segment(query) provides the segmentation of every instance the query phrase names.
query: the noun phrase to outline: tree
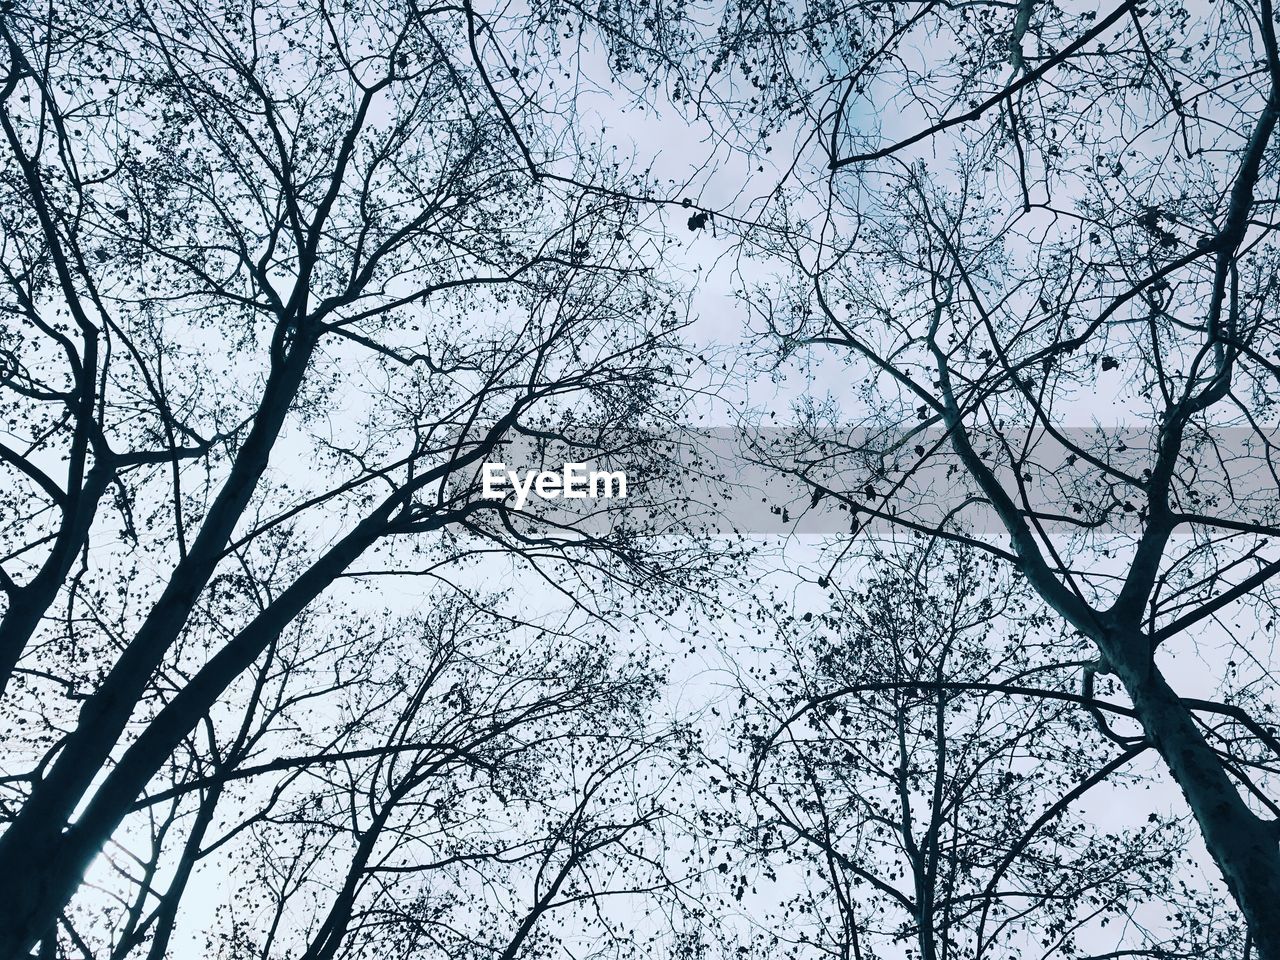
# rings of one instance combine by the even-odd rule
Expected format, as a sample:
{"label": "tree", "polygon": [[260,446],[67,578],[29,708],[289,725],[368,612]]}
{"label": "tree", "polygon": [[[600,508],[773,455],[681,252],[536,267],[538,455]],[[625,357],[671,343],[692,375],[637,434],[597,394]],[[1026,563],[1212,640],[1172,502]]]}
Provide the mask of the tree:
{"label": "tree", "polygon": [[1093,823],[1085,810],[1129,805],[1123,784],[1141,784],[1146,743],[1123,742],[1118,749],[1097,732],[1082,705],[1125,724],[1132,712],[1114,703],[1084,700],[1070,689],[1071,640],[1057,636],[1043,607],[991,559],[963,548],[928,542],[916,546],[878,543],[851,565],[864,569],[859,586],[832,590],[829,610],[787,615],[782,636],[793,635],[781,663],[767,657],[745,677],[738,723],[743,758],[725,766],[730,782],[749,802],[747,815],[738,817],[746,860],[741,870],[769,879],[768,888],[789,895],[766,898],[759,936],[762,955],[944,958],[1037,955],[1064,957],[1097,955],[1239,957],[1241,936],[1231,925],[1207,921],[1225,913],[1212,892],[1188,886],[1184,868],[1185,825],[1174,817],[1133,817],[1127,825]]}
{"label": "tree", "polygon": [[[3,389],[11,411],[2,453],[7,512],[0,639],[10,732],[23,743],[7,779],[9,826],[0,841],[0,954],[19,955],[52,931],[85,870],[159,773],[275,643],[320,603],[348,637],[360,620],[360,583],[399,571],[440,591],[468,590],[466,565],[496,551],[553,583],[564,560],[597,590],[573,601],[606,612],[609,581],[663,584],[690,573],[677,557],[638,548],[637,530],[601,517],[552,521],[479,496],[478,465],[516,438],[564,444],[584,458],[625,463],[662,431],[682,365],[670,296],[643,257],[648,230],[621,194],[545,180],[528,163],[528,142],[556,144],[569,109],[551,81],[538,80],[539,22],[513,19],[488,33],[527,60],[530,96],[515,110],[497,98],[489,71],[507,52],[478,43],[469,9],[401,4],[187,4],[5,7],[0,22],[7,63],[0,85],[4,205]],[[575,153],[574,178],[600,186],[636,179],[603,159]]]}
{"label": "tree", "polygon": [[[533,957],[562,939],[545,928],[573,931],[598,949],[626,945],[625,923],[608,924],[609,899],[672,897],[659,850],[661,833],[675,818],[663,794],[673,783],[681,732],[654,728],[650,714],[659,678],[642,659],[617,657],[599,638],[513,630],[510,622],[492,622],[459,604],[430,624],[397,624],[399,636],[368,652],[375,676],[361,680],[336,727],[345,733],[341,749],[298,751],[313,758],[289,771],[264,771],[254,777],[253,791],[260,797],[272,777],[286,778],[269,789],[271,803],[244,799],[234,808],[251,811],[249,835],[232,854],[243,891],[228,900],[223,952],[232,957],[462,956]],[[561,917],[585,909],[579,923]]]}
{"label": "tree", "polygon": [[[716,31],[681,39],[711,66],[707,93],[692,100],[726,131],[734,123],[753,162],[784,142],[793,144],[764,209],[716,211],[755,262],[743,290],[770,363],[822,356],[846,367],[854,391],[815,389],[801,411],[809,441],[785,451],[781,466],[804,479],[814,497],[871,521],[981,548],[1015,568],[1064,622],[1092,642],[1097,656],[1080,670],[1084,694],[1115,682],[1190,808],[1207,848],[1248,925],[1257,957],[1280,958],[1280,818],[1270,777],[1277,759],[1269,665],[1261,648],[1273,624],[1276,478],[1271,465],[1275,426],[1275,284],[1276,122],[1280,107],[1280,62],[1272,4],[1221,3],[1201,8],[1123,3],[1104,8],[1035,4],[727,5]],[[1167,670],[1177,654],[1203,656],[1214,666],[1215,698],[1179,696]]]}
{"label": "tree", "polygon": [[[795,857],[814,874],[803,899],[764,912],[777,925],[837,904],[821,947],[857,956],[868,921],[849,891],[887,864],[906,871],[876,888],[897,916],[881,938],[911,938],[924,955],[987,951],[1023,921],[1064,954],[1090,900],[1148,879],[1185,914],[1219,898],[1164,883],[1173,834],[1158,823],[1111,845],[1087,830],[1077,800],[1117,783],[1137,755],[1160,757],[1247,927],[1245,954],[1280,960],[1280,809],[1268,635],[1275,625],[1276,235],[1280,61],[1272,6],[1004,3],[535,3],[522,7],[314,0],[106,2],[97,5],[0,3],[0,506],[0,712],[11,747],[1,777],[0,956],[165,953],[203,866],[235,862],[266,896],[265,914],[244,918],[255,893],[233,898],[226,951],[335,957],[428,942],[511,958],[555,941],[546,918],[578,912],[606,953],[655,949],[606,904],[672,913],[672,956],[702,956],[712,908],[748,895],[735,861]],[[726,593],[704,544],[678,540],[685,502],[660,486],[690,398],[692,359],[662,220],[672,205],[692,248],[734,252],[758,367],[800,389],[796,430],[755,450],[802,489],[777,515],[823,514],[838,552],[889,529],[919,539],[928,562],[802,629],[784,617],[782,635],[803,666],[741,705],[754,767],[716,782],[639,718],[648,667],[602,662],[605,627],[627,614],[679,637],[678,596],[702,582]],[[574,97],[595,76],[647,109],[675,104],[706,125],[721,178],[744,171],[740,207],[675,194],[589,132]],[[938,623],[912,605],[941,588],[934,565],[986,571],[946,545],[985,555],[1057,618],[1052,647],[991,653],[1022,610]],[[639,479],[626,500],[557,509],[483,497],[481,464],[570,460],[626,469]],[[506,677],[469,672],[449,646],[399,644],[398,631],[473,637],[484,622],[524,639]],[[746,796],[767,826],[697,850],[663,830],[713,830],[717,798]],[[1238,950],[1231,927],[1212,935],[1180,921],[1134,950]],[[453,813],[496,818],[505,798],[525,820],[472,835]],[[1188,689],[1175,658],[1213,665],[1207,689]],[[1042,765],[1007,782],[992,764],[1026,752]],[[867,568],[835,564],[817,583],[865,576]],[[848,658],[860,649],[884,651],[883,672]],[[516,587],[492,608],[481,599],[503,577]],[[502,702],[513,696],[530,711],[508,727]],[[1042,678],[1028,686],[998,668],[1009,662]],[[1088,861],[1090,850],[1118,860],[1120,875]],[[437,619],[457,609],[468,619],[450,634]]]}

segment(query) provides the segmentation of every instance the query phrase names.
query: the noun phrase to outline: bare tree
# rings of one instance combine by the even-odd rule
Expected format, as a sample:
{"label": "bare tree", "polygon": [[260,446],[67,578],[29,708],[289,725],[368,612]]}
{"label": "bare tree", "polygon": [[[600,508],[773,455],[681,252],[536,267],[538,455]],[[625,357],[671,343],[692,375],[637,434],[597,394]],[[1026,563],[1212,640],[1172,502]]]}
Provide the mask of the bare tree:
{"label": "bare tree", "polygon": [[[1016,568],[1067,626],[1091,640],[1097,655],[1080,670],[1083,696],[1115,682],[1197,821],[1205,844],[1248,924],[1256,956],[1280,957],[1280,812],[1275,795],[1274,685],[1267,638],[1273,624],[1277,482],[1274,469],[1276,261],[1273,208],[1279,198],[1274,131],[1280,111],[1280,61],[1272,3],[1171,7],[1121,3],[1102,9],[1041,4],[726,5],[714,34],[692,30],[681,39],[711,67],[704,95],[692,91],[693,107],[748,135],[739,142],[761,165],[779,144],[791,146],[762,208],[705,212],[742,240],[744,292],[770,361],[813,360],[813,390],[800,412],[810,438],[788,450],[783,466],[806,481],[814,498],[858,518],[984,549]],[[1168,667],[1177,655],[1204,658],[1217,688],[1179,696]],[[848,384],[820,380],[818,358],[843,372]]]}
{"label": "bare tree", "polygon": [[[514,439],[560,443],[584,459],[627,459],[666,430],[668,388],[683,376],[674,338],[682,323],[647,259],[651,236],[621,192],[575,187],[628,181],[627,171],[583,152],[571,158],[574,177],[551,184],[528,165],[528,144],[562,137],[569,107],[553,84],[534,78],[518,110],[497,99],[469,11],[452,6],[253,3],[217,11],[182,1],[145,8],[5,5],[0,24],[7,55],[0,91],[0,127],[5,135],[3,391],[12,408],[1,458],[8,478],[1,669],[10,681],[6,709],[20,742],[7,771],[9,826],[0,841],[0,954],[19,955],[52,932],[88,865],[201,724],[294,623],[317,608],[347,638],[360,631],[361,585],[401,571],[437,591],[468,590],[466,566],[496,552],[602,614],[610,581],[664,583],[691,573],[676,557],[637,548],[638,531],[601,516],[554,520],[479,496],[478,466]],[[505,25],[535,58],[540,22],[516,17]],[[214,750],[202,762],[221,769],[229,759]]]}
{"label": "bare tree", "polygon": [[[1115,841],[1090,830],[1078,804],[1151,755],[1179,790],[1246,926],[1245,955],[1280,960],[1280,820],[1272,663],[1277,521],[1276,208],[1280,59],[1271,0],[1199,8],[1011,3],[534,3],[524,7],[316,0],[0,5],[0,596],[0,713],[9,746],[0,773],[0,955],[165,955],[201,868],[235,863],[255,891],[232,897],[220,945],[231,955],[337,957],[404,949],[513,958],[555,945],[549,917],[571,915],[615,956],[658,949],[608,908],[668,911],[672,956],[699,957],[716,908],[749,894],[732,861],[797,857],[815,877],[802,898],[764,911],[777,928],[835,904],[820,949],[860,957],[869,923],[853,892],[865,883],[897,919],[874,922],[879,943],[910,940],[924,957],[988,954],[1024,932],[1065,956],[1076,932],[1123,912],[1090,900],[1147,893],[1185,916],[1124,948],[1159,954],[1240,950],[1233,922],[1208,932],[1185,918],[1220,899],[1167,877],[1177,833],[1160,819]],[[675,637],[674,596],[701,578],[720,589],[706,545],[649,535],[679,531],[680,497],[640,482],[629,500],[560,511],[482,497],[481,463],[580,459],[657,477],[690,395],[681,293],[665,270],[671,204],[693,244],[734,252],[757,362],[800,388],[795,432],[754,452],[802,484],[793,511],[824,515],[838,555],[884,527],[921,539],[927,561],[810,626],[783,625],[795,662],[741,705],[754,764],[714,783],[639,718],[655,683],[645,667],[612,662],[602,627],[623,613],[648,615]],[[747,176],[740,208],[670,194],[587,132],[576,109],[585,62],[644,107],[684,107]],[[762,830],[692,853],[688,835],[720,824],[705,808],[724,795],[751,800]],[[483,621],[533,641],[471,662],[450,644],[400,642],[396,630],[471,637]],[[1044,607],[982,609],[968,550],[983,554]],[[526,592],[488,608],[481,599],[496,578],[536,587],[571,611],[573,643]],[[997,630],[1050,627],[1056,640],[1044,650],[992,652]],[[940,567],[952,569],[952,620],[931,611]],[[866,572],[834,560],[822,585]],[[999,766],[1030,755],[1038,766],[1007,779]],[[685,794],[668,807],[663,763]],[[471,830],[516,809],[521,823]],[[697,903],[677,859],[704,884]]]}
{"label": "bare tree", "polygon": [[[557,926],[602,949],[611,941],[624,950],[628,925],[608,923],[608,898],[626,899],[630,906],[659,897],[680,900],[660,858],[662,832],[676,819],[663,794],[674,788],[680,732],[656,730],[649,716],[658,678],[642,660],[615,658],[605,645],[517,629],[503,621],[482,632],[472,610],[460,618],[454,613],[408,631],[416,644],[435,635],[422,668],[406,667],[400,643],[382,644],[380,680],[362,682],[343,729],[349,738],[342,749],[316,754],[293,770],[256,772],[257,790],[274,777],[270,804],[242,800],[238,807],[251,813],[250,840],[238,843],[244,892],[226,903],[230,924],[224,934],[230,956],[326,958],[352,956],[534,956],[557,940],[542,919],[554,914]],[[562,917],[568,911],[581,914],[577,923]]]}
{"label": "bare tree", "polygon": [[861,560],[862,584],[846,590],[832,585],[830,610],[788,615],[779,632],[791,637],[782,664],[769,657],[745,676],[739,724],[743,761],[724,765],[728,780],[749,802],[743,830],[743,876],[769,877],[769,908],[759,912],[761,952],[865,958],[905,954],[934,960],[1036,951],[1038,955],[1239,956],[1241,932],[1230,924],[1204,922],[1229,913],[1211,891],[1188,885],[1184,867],[1185,823],[1155,815],[1091,824],[1089,812],[1127,803],[1123,787],[1144,783],[1143,742],[1113,745],[1093,728],[1088,711],[1103,712],[1109,724],[1129,724],[1132,712],[1119,704],[1084,698],[1070,690],[1072,641],[1058,636],[1044,610],[990,558],[934,542],[913,549],[883,545]]}

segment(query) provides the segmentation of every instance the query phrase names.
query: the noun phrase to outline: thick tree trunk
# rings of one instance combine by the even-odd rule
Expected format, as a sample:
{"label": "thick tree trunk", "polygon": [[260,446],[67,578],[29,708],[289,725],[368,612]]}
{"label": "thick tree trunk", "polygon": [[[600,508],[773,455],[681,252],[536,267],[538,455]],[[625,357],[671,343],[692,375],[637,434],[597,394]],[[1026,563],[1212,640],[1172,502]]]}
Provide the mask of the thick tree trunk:
{"label": "thick tree trunk", "polygon": [[1114,671],[1131,698],[1147,739],[1162,757],[1195,816],[1208,851],[1215,860],[1250,929],[1256,960],[1280,960],[1280,836],[1275,823],[1262,820],[1247,807],[1218,757],[1202,735],[1192,715],[1154,665],[1146,638],[1135,636],[1110,659]]}
{"label": "thick tree trunk", "polygon": [[[0,838],[0,902],[7,905],[0,925],[0,958],[25,952],[48,924],[49,904],[64,905],[72,891],[52,875],[60,874],[58,850],[67,843],[63,830],[113,751],[150,679],[189,618],[192,607],[220,561],[226,545],[267,466],[272,449],[302,380],[314,345],[314,340],[295,344],[294,352],[274,369],[263,394],[258,415],[189,553],[176,567],[160,598],[96,692],[83,704],[75,729],[68,735],[46,776],[36,784],[21,811]],[[43,918],[33,934],[27,925],[35,914]],[[72,869],[77,882],[84,865]]]}
{"label": "thick tree trunk", "polygon": [[[125,711],[119,726],[103,730],[82,720],[47,780],[39,784],[0,841],[0,960],[24,956],[68,903],[93,857],[98,854],[149,782],[160,771],[176,747],[234,681],[300,613],[376,540],[387,534],[392,517],[416,491],[457,469],[485,458],[524,409],[517,405],[491,427],[486,440],[466,453],[414,478],[413,482],[393,494],[315,562],[187,682],[122,755],[69,829],[70,814],[109,757],[131,709]],[[68,772],[67,777],[79,790],[69,807],[67,796],[54,791],[52,809],[34,801],[66,761],[72,740],[88,737],[94,747],[81,753],[93,759],[92,770]],[[457,518],[457,513],[440,513],[413,528],[417,533],[436,529]]]}
{"label": "thick tree trunk", "polygon": [[134,802],[181,741],[209,711],[229,685],[258,658],[274,638],[380,535],[395,504],[390,500],[333,547],[206,664],[158,714],[118,760],[74,824],[64,831],[65,819],[60,810],[53,813],[28,803],[0,841],[0,960],[24,956],[68,903],[88,866],[130,810]]}

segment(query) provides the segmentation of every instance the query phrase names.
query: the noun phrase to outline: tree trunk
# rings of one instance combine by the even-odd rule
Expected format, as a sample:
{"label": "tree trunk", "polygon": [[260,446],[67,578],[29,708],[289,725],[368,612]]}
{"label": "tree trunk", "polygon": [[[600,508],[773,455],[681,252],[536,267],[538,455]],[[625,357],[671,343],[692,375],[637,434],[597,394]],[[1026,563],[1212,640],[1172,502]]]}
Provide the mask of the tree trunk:
{"label": "tree trunk", "polygon": [[[26,929],[25,902],[47,905],[36,912],[43,918],[37,930],[47,926],[49,905],[60,910],[72,893],[49,875],[58,872],[56,851],[65,845],[63,830],[113,751],[141,695],[175,638],[179,636],[197,599],[221,559],[225,546],[268,463],[271,451],[307,368],[315,340],[297,342],[288,358],[273,370],[253,425],[188,555],[178,564],[162,594],[97,691],[82,706],[76,727],[65,739],[45,778],[36,783],[21,811],[0,838],[0,901],[6,904],[8,915],[0,926],[0,958],[20,954],[41,934]],[[14,923],[24,927],[22,934],[13,939]],[[83,865],[72,871],[78,881]]]}
{"label": "tree trunk", "polygon": [[0,959],[23,957],[70,900],[88,866],[130,810],[136,798],[164,764],[185,735],[205,716],[228,686],[257,659],[275,637],[381,534],[395,502],[390,500],[366,519],[314,564],[207,663],[154,718],[118,760],[74,824],[64,831],[64,817],[28,803],[0,840],[0,924]]}
{"label": "tree trunk", "polygon": [[1124,650],[1110,656],[1112,668],[1130,696],[1147,739],[1160,754],[1187,801],[1199,825],[1207,849],[1216,862],[1249,927],[1257,960],[1280,960],[1280,833],[1273,822],[1264,821],[1248,809],[1217,755],[1200,732],[1193,717],[1154,664],[1145,637],[1130,636]]}
{"label": "tree trunk", "polygon": [[312,939],[300,960],[332,960],[348,933],[360,884],[382,832],[395,806],[409,790],[410,782],[401,785],[383,805],[368,828],[361,834],[356,852],[348,869],[345,881],[319,930]]}

